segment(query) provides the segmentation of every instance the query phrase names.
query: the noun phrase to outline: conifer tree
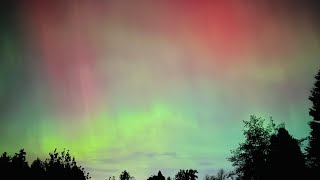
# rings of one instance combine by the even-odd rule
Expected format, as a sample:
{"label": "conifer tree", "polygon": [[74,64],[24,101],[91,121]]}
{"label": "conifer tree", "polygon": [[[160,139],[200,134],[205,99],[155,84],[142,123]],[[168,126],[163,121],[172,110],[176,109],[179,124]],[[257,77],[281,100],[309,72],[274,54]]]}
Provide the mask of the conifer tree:
{"label": "conifer tree", "polygon": [[307,158],[307,163],[312,172],[319,172],[320,170],[320,69],[319,71],[315,77],[316,83],[315,81],[314,86],[311,91],[310,90],[311,94],[308,99],[312,102],[312,106],[309,110],[309,115],[313,118],[309,123],[309,124],[311,131],[309,137],[309,143],[307,147],[306,146]]}

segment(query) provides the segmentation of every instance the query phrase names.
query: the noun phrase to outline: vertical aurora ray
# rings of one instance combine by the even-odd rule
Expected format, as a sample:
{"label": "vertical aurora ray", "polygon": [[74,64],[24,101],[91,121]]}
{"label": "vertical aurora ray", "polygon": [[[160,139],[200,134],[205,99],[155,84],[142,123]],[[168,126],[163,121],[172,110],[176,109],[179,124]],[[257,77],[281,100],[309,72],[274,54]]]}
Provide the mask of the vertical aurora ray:
{"label": "vertical aurora ray", "polygon": [[39,156],[43,157],[54,148],[68,148],[90,172],[94,179],[104,179],[112,175],[117,175],[125,168],[138,179],[143,179],[161,169],[164,175],[172,176],[179,168],[198,168],[201,177],[206,173],[214,173],[215,169],[224,168],[229,169],[230,165],[226,159],[230,152],[241,140],[242,120],[247,119],[253,114],[267,118],[272,115],[276,122],[285,122],[288,129],[297,137],[302,137],[308,134],[308,109],[309,103],[307,99],[314,75],[320,64],[319,25],[317,21],[317,4],[285,3],[247,1],[243,2],[229,1],[158,1],[65,1],[30,0],[17,3],[7,3],[1,6],[0,55],[0,150],[13,153],[24,147],[30,154],[30,159]]}

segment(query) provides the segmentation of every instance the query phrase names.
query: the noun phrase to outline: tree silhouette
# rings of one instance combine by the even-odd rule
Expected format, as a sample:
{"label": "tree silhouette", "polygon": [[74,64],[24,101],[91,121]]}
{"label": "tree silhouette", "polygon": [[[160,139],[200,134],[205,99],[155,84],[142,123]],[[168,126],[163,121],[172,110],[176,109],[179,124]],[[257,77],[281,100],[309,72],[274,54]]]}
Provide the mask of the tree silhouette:
{"label": "tree silhouette", "polygon": [[196,170],[190,169],[188,170],[180,170],[175,176],[175,180],[195,180],[199,177],[196,174],[199,172]]}
{"label": "tree silhouette", "polygon": [[165,178],[162,174],[160,170],[159,170],[158,174],[157,178],[158,176],[158,180],[165,180]]}
{"label": "tree silhouette", "polygon": [[77,165],[77,164],[74,157],[72,158],[69,152],[69,150],[67,151],[62,151],[60,154],[55,148],[54,152],[50,153],[49,154],[50,158],[46,159],[45,164],[44,162],[47,176],[53,179],[81,179],[85,180],[86,179],[90,179],[89,174],[90,173],[86,173],[82,167]]}
{"label": "tree silhouette", "polygon": [[211,176],[207,174],[206,174],[204,178],[204,180],[215,180],[215,176]]}
{"label": "tree silhouette", "polygon": [[8,155],[5,151],[0,158],[0,170],[1,174],[6,173],[8,173],[10,169],[11,163],[10,165],[11,161],[11,157],[9,156]]}
{"label": "tree silhouette", "polygon": [[270,141],[271,142],[270,146],[270,150],[268,158],[268,163],[269,171],[268,175],[269,177],[268,179],[280,180],[281,179],[302,179],[305,175],[305,166],[304,157],[300,149],[298,140],[294,139],[288,132],[285,128],[280,128],[277,134],[272,135]]}
{"label": "tree silhouette", "polygon": [[316,81],[309,97],[309,99],[312,103],[313,104],[311,108],[309,110],[309,114],[313,119],[309,122],[309,126],[311,130],[309,137],[309,143],[305,150],[306,150],[307,154],[307,164],[311,171],[312,176],[314,177],[318,177],[318,180],[320,176],[318,172],[320,172],[320,69],[319,71],[315,77]]}
{"label": "tree silhouette", "polygon": [[227,159],[232,162],[232,164],[235,168],[234,175],[237,176],[237,179],[247,180],[256,179],[260,180],[265,179],[266,175],[266,162],[268,153],[268,149],[270,142],[269,140],[271,135],[280,127],[284,125],[281,123],[277,128],[271,117],[269,124],[266,128],[264,125],[265,120],[254,116],[250,116],[250,121],[244,121],[244,126],[245,128],[243,133],[245,137],[245,142],[241,143],[237,149],[231,150],[232,156]]}
{"label": "tree silhouette", "polygon": [[115,176],[112,176],[111,178],[111,176],[107,179],[110,180],[115,180]]}
{"label": "tree silhouette", "polygon": [[134,177],[130,175],[130,173],[125,170],[120,174],[119,179],[122,180],[130,180],[134,179]]}
{"label": "tree silhouette", "polygon": [[158,173],[158,175],[154,175],[148,178],[148,180],[165,180],[165,178],[162,174],[160,170]]}
{"label": "tree silhouette", "polygon": [[0,172],[3,177],[10,177],[10,179],[32,179],[36,180],[45,179],[51,180],[58,179],[81,180],[86,180],[90,178],[88,173],[86,173],[82,167],[77,165],[75,158],[71,158],[69,151],[64,151],[60,153],[56,150],[52,153],[49,153],[49,158],[44,161],[42,161],[38,158],[32,162],[29,168],[26,158],[26,152],[22,149],[12,157],[8,156],[6,152],[0,157]]}
{"label": "tree silhouette", "polygon": [[46,177],[45,164],[45,163],[38,158],[37,159],[33,161],[30,167],[31,171],[31,179],[44,179]]}
{"label": "tree silhouette", "polygon": [[11,162],[10,165],[11,165],[10,169],[16,173],[12,173],[11,177],[14,179],[17,179],[21,177],[29,177],[29,168],[28,164],[26,160],[26,153],[23,148],[18,153],[14,153],[16,154],[11,158]]}
{"label": "tree silhouette", "polygon": [[3,177],[10,177],[10,179],[14,179],[29,178],[30,176],[30,168],[26,160],[26,153],[23,148],[17,153],[15,153],[11,158],[5,151],[0,158],[0,173],[2,176]]}
{"label": "tree silhouette", "polygon": [[223,180],[227,179],[228,174],[223,170],[225,169],[219,169],[215,177],[215,180]]}
{"label": "tree silhouette", "polygon": [[220,168],[222,169],[219,169],[216,175],[212,176],[209,175],[205,175],[204,180],[227,180],[225,179],[229,178],[229,173],[227,173],[224,169]]}

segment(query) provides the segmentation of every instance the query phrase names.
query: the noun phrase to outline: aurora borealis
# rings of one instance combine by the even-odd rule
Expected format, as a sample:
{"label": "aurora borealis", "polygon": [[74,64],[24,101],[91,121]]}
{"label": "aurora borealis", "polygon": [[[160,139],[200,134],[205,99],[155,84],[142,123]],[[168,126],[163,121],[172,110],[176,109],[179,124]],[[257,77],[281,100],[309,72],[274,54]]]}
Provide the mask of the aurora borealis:
{"label": "aurora borealis", "polygon": [[37,156],[44,157],[54,149],[69,149],[76,158],[89,172],[93,179],[105,179],[112,175],[117,176],[126,168],[136,179],[145,179],[161,170],[165,176],[173,176],[179,169],[193,168],[198,170],[200,179],[206,173],[213,174],[219,168],[231,169],[231,165],[226,159],[242,139],[242,120],[249,119],[249,115],[253,114],[268,119],[271,115],[276,122],[285,122],[287,129],[297,138],[306,137],[309,131],[308,123],[309,92],[314,82],[313,78],[320,66],[320,44],[319,3],[296,1],[244,1],[140,0],[134,1],[100,0],[26,0],[1,2],[0,27],[0,150],[13,153],[24,147],[32,160]]}

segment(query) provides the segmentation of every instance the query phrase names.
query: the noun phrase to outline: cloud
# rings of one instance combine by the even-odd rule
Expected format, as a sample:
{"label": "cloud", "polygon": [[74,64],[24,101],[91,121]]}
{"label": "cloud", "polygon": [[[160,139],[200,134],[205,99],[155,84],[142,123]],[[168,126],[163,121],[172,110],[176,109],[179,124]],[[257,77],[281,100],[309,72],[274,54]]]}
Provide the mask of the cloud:
{"label": "cloud", "polygon": [[166,152],[161,155],[166,156],[174,158],[177,158],[177,154],[174,152]]}
{"label": "cloud", "polygon": [[201,166],[211,166],[215,165],[215,163],[206,161],[202,161],[198,163],[200,167]]}
{"label": "cloud", "polygon": [[120,159],[114,158],[103,158],[101,159],[96,159],[96,162],[104,163],[105,165],[105,163],[110,164],[115,164],[120,162]]}
{"label": "cloud", "polygon": [[177,158],[177,154],[174,152],[165,152],[161,153],[151,152],[135,152],[131,154],[129,154],[129,157],[142,158],[146,157],[149,158],[165,157]]}
{"label": "cloud", "polygon": [[85,170],[91,173],[92,172],[96,172],[111,173],[111,174],[119,171],[120,171],[120,169],[116,169],[112,168],[108,169],[109,168],[100,168],[97,167],[93,168],[85,168]]}
{"label": "cloud", "polygon": [[154,152],[144,152],[136,151],[138,152],[133,152],[128,154],[128,155],[120,157],[108,158],[102,158],[96,159],[94,160],[98,163],[107,164],[117,164],[126,161],[132,161],[144,159],[148,159],[167,158],[178,158],[176,152],[164,152],[160,153]]}

